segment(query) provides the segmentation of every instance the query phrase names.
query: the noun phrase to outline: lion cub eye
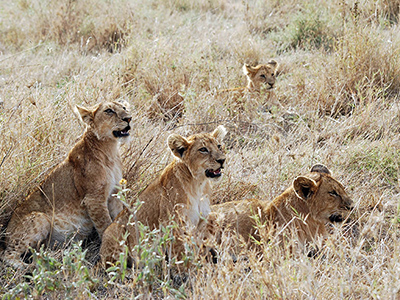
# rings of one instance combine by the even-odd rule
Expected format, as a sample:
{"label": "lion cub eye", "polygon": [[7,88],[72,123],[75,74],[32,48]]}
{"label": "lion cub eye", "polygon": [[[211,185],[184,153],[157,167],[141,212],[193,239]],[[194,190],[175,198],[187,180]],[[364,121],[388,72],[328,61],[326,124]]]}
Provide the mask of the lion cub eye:
{"label": "lion cub eye", "polygon": [[261,74],[260,77],[265,79],[267,77],[263,74]]}
{"label": "lion cub eye", "polygon": [[217,148],[220,150],[222,150],[222,146],[221,145],[217,145]]}
{"label": "lion cub eye", "polygon": [[116,113],[111,109],[110,108],[108,109],[107,109],[103,112],[110,114]]}
{"label": "lion cub eye", "polygon": [[273,73],[271,74],[272,78],[275,74]]}
{"label": "lion cub eye", "polygon": [[338,197],[339,196],[336,191],[332,191],[328,193],[332,196]]}
{"label": "lion cub eye", "polygon": [[198,150],[202,153],[208,153],[209,152],[207,148],[203,147]]}

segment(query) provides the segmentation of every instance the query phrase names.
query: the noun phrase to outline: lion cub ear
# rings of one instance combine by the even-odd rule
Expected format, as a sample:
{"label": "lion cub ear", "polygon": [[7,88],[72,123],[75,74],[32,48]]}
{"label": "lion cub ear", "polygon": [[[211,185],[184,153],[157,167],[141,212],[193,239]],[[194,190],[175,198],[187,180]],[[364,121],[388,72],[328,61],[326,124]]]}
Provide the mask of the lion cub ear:
{"label": "lion cub ear", "polygon": [[189,147],[189,143],[185,138],[178,134],[172,134],[168,137],[167,142],[168,146],[172,152],[174,156],[180,159],[182,158],[185,152],[188,148]]}
{"label": "lion cub ear", "polygon": [[293,185],[295,192],[300,199],[306,200],[310,199],[312,196],[316,191],[317,187],[317,183],[312,179],[307,177],[301,176],[299,177],[298,177],[294,180]]}
{"label": "lion cub ear", "polygon": [[227,130],[226,129],[223,125],[219,125],[212,133],[212,135],[217,141],[222,142],[222,141],[226,135],[227,134]]}
{"label": "lion cub ear", "polygon": [[331,175],[331,171],[325,166],[321,164],[317,164],[313,166],[310,172],[312,173],[313,172],[324,173],[330,175]]}
{"label": "lion cub ear", "polygon": [[253,74],[258,71],[256,70],[248,64],[244,64],[243,67],[243,73],[248,76],[251,74]]}
{"label": "lion cub ear", "polygon": [[93,124],[94,114],[94,110],[80,106],[76,105],[76,107],[82,119],[86,124],[90,126]]}
{"label": "lion cub ear", "polygon": [[275,70],[277,69],[279,65],[275,60],[272,59],[266,63],[269,65]]}

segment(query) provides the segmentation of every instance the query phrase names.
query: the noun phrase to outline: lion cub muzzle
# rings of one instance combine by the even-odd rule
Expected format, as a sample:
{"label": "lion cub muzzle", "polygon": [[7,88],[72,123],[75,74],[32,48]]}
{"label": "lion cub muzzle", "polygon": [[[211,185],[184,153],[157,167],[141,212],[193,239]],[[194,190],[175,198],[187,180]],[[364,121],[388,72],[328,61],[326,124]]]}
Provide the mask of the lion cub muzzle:
{"label": "lion cub muzzle", "polygon": [[334,214],[329,217],[330,222],[335,223],[340,223],[344,221],[344,219],[342,215],[340,214]]}
{"label": "lion cub muzzle", "polygon": [[[342,215],[341,213],[334,213],[329,217],[329,221],[333,223],[340,223],[344,221],[345,219]],[[341,210],[350,211],[353,209],[353,202],[351,199],[347,199],[347,200],[344,204]]]}
{"label": "lion cub muzzle", "polygon": [[205,172],[206,177],[211,178],[213,178],[220,177],[222,174],[223,165],[225,161],[225,157],[224,159],[220,159],[216,160],[221,166],[221,167],[215,170],[211,169],[207,169]]}
{"label": "lion cub muzzle", "polygon": [[124,129],[116,131],[113,131],[113,135],[117,138],[120,138],[127,137],[131,134],[129,134],[129,130],[131,129],[130,124],[130,122],[132,118],[129,116],[122,118],[123,121],[127,122],[127,126]]}

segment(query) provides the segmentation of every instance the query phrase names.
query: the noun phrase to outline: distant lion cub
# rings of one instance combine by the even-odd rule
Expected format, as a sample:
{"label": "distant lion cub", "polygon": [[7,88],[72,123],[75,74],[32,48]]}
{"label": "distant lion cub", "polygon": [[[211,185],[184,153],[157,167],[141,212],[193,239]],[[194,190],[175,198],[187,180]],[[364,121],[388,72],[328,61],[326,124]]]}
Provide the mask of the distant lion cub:
{"label": "distant lion cub", "polygon": [[252,67],[246,63],[243,67],[243,73],[247,76],[248,82],[246,87],[247,91],[251,92],[256,91],[254,92],[259,92],[263,85],[268,90],[273,88],[275,84],[276,80],[276,72],[278,67],[278,63],[274,60],[270,60],[267,64],[262,64]]}
{"label": "distant lion cub", "polygon": [[275,60],[271,60],[265,64],[260,64],[254,67],[253,67],[248,64],[243,64],[243,72],[247,79],[247,87],[242,87],[220,90],[219,93],[232,92],[238,93],[242,95],[242,96],[247,93],[260,92],[263,87],[268,90],[272,89],[274,87],[276,80],[276,73],[278,68],[278,64]]}
{"label": "distant lion cub", "polygon": [[32,193],[14,211],[6,231],[6,249],[3,257],[6,262],[16,267],[20,267],[25,265],[20,259],[29,247],[37,248],[41,242],[47,241],[51,243],[64,241],[69,236],[76,234],[76,238],[81,239],[88,237],[94,226],[101,237],[105,230],[116,216],[122,209],[122,203],[117,199],[111,196],[122,177],[122,166],[118,148],[119,141],[129,138],[129,134],[131,117],[124,105],[118,102],[108,102],[99,104],[92,108],[77,107],[82,119],[87,125],[86,132],[69,153],[66,159],[58,165]]}
{"label": "distant lion cub", "polygon": [[[275,98],[274,94],[269,91],[274,88],[276,80],[276,73],[278,68],[278,64],[275,60],[271,60],[265,64],[260,64],[254,67],[247,64],[243,64],[243,72],[247,78],[247,86],[235,88],[219,90],[216,94],[227,96],[225,103],[229,108],[229,110],[237,113],[243,111],[247,105],[247,103],[252,103],[258,105],[262,104],[257,108],[263,111],[266,109],[270,110],[273,104],[278,107],[282,107],[279,101]],[[265,89],[269,92],[264,93]]]}
{"label": "distant lion cub", "polygon": [[[166,167],[159,177],[148,186],[139,196],[139,200],[143,203],[138,210],[135,217],[130,219],[131,212],[126,207],[104,233],[100,253],[104,265],[118,261],[120,254],[124,252],[123,238],[127,236],[127,245],[129,250],[130,262],[133,255],[131,251],[137,243],[136,239],[135,220],[150,227],[150,229],[158,228],[160,224],[164,225],[174,216],[179,225],[179,229],[193,231],[198,235],[202,232],[204,221],[210,212],[211,181],[218,181],[222,174],[221,170],[225,161],[225,155],[221,146],[222,141],[226,133],[226,129],[221,124],[211,133],[205,133],[195,134],[186,138],[177,134],[171,134],[168,138],[168,146],[175,159]],[[179,254],[183,249],[179,237],[175,237],[177,241],[174,245],[173,254]],[[202,238],[198,236],[194,238]]]}

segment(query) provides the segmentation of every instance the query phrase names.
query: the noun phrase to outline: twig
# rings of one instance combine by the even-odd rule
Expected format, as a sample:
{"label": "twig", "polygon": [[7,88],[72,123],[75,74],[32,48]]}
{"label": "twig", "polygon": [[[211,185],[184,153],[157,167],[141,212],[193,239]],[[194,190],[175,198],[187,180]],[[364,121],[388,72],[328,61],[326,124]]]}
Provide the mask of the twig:
{"label": "twig", "polygon": [[189,123],[180,125],[176,125],[166,130],[166,131],[170,131],[175,129],[178,128],[188,126],[194,126],[207,125],[220,123],[225,122],[232,122],[232,120],[216,120],[218,121],[213,121],[202,123]]}
{"label": "twig", "polygon": [[1,167],[9,154],[10,154],[15,145],[15,144],[11,146],[4,157],[3,158],[0,164],[0,169]]}
{"label": "twig", "polygon": [[154,139],[154,135],[148,142],[145,147],[144,147],[135,161],[129,169],[127,173],[125,174],[130,174],[130,173],[135,166],[141,156],[153,140]]}

